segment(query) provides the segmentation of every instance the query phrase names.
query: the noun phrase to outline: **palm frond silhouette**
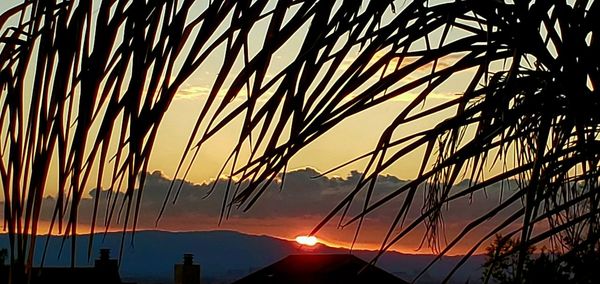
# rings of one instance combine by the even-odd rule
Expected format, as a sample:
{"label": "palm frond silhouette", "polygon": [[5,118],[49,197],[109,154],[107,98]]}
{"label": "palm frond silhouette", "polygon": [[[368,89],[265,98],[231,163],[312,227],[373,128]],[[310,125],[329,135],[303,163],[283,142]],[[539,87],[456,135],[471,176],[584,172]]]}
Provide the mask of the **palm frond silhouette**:
{"label": "palm frond silhouette", "polygon": [[[474,253],[487,239],[504,230],[511,230],[506,237],[519,236],[523,258],[527,247],[550,238],[575,240],[574,249],[598,249],[598,175],[599,143],[598,85],[600,63],[594,53],[598,46],[596,18],[600,10],[596,1],[494,1],[333,1],[210,1],[197,8],[193,1],[155,1],[25,1],[0,16],[2,35],[0,48],[2,161],[0,165],[5,202],[5,223],[11,237],[11,256],[31,264],[36,238],[40,210],[49,175],[58,175],[58,191],[52,224],[73,237],[77,231],[78,202],[90,180],[100,189],[104,175],[111,176],[108,196],[109,202],[104,226],[123,215],[123,231],[135,230],[142,190],[134,197],[134,187],[143,185],[158,128],[178,89],[213,53],[225,54],[177,169],[177,177],[185,178],[204,144],[237,118],[243,121],[238,141],[221,170],[248,183],[229,183],[222,215],[233,205],[249,209],[279,173],[285,173],[287,162],[298,152],[348,118],[393,99],[417,93],[382,134],[376,147],[355,160],[366,159],[367,165],[355,189],[315,228],[315,232],[337,215],[343,214],[342,224],[362,223],[365,216],[400,195],[405,199],[381,247],[387,249],[420,224],[426,224],[428,244],[442,255],[481,224],[505,210],[514,211],[479,241],[465,257]],[[443,246],[439,241],[443,221],[442,206],[510,178],[519,183],[495,209],[475,218],[456,238]],[[370,200],[378,175],[418,149],[425,149],[417,178],[380,200]],[[425,109],[420,106],[456,74],[466,72],[472,77],[465,89],[443,104]],[[450,109],[454,114],[430,129],[409,133],[398,130],[404,125],[430,118]],[[279,51],[300,35],[303,41],[287,65],[277,71],[271,71]],[[420,217],[404,224],[417,192],[424,192],[426,201]],[[359,215],[346,217],[347,209],[362,190],[368,194]],[[452,191],[453,184],[467,177],[471,183],[465,190]],[[487,176],[489,165],[501,165],[501,172]],[[266,23],[259,39],[254,31],[260,21]],[[118,190],[127,192],[125,201],[113,198]],[[92,233],[101,208],[94,207]],[[179,189],[173,183],[168,193],[175,198]],[[249,155],[241,155],[244,147],[252,149]],[[233,102],[245,93],[242,103]],[[255,53],[248,47],[259,46]]]}

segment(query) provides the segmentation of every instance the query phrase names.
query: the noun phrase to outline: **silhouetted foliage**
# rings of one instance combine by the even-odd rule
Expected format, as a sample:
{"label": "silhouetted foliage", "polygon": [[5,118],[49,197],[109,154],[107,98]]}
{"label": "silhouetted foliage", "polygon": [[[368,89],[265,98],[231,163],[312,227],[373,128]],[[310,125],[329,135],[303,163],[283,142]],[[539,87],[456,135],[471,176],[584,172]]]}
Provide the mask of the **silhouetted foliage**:
{"label": "silhouetted foliage", "polygon": [[521,242],[498,235],[486,249],[486,261],[484,265],[484,274],[483,279],[485,283],[513,284],[522,283],[598,283],[600,277],[596,271],[600,264],[600,253],[597,249],[591,249],[584,252],[574,253],[570,250],[566,253],[562,253],[558,251],[549,251],[544,248],[538,251],[534,246],[528,246],[521,277],[517,274],[519,270],[519,254],[515,253],[520,250]]}
{"label": "silhouetted foliage", "polygon": [[[356,159],[366,159],[367,165],[356,187],[314,231],[342,213],[341,226],[363,221],[366,215],[399,196],[404,200],[380,248],[386,250],[422,223],[428,228],[424,241],[442,256],[490,218],[510,210],[509,216],[479,240],[464,258],[469,257],[494,235],[505,230],[507,238],[520,234],[517,279],[527,258],[529,246],[553,238],[577,240],[572,247],[574,252],[597,246],[599,237],[599,100],[600,63],[597,19],[600,15],[600,5],[597,1],[566,0],[356,1],[302,1],[205,1],[202,9],[192,10],[195,1],[25,1],[0,15],[0,106],[1,181],[4,199],[4,215],[11,242],[11,258],[32,261],[36,237],[40,210],[50,174],[58,177],[58,192],[51,226],[72,237],[71,247],[74,254],[79,200],[89,184],[109,187],[109,195],[96,197],[109,199],[107,208],[94,208],[91,233],[95,230],[98,212],[105,212],[104,225],[120,219],[123,230],[134,230],[143,189],[134,197],[134,187],[143,185],[158,128],[179,87],[213,53],[225,54],[175,175],[185,179],[202,146],[232,121],[242,120],[238,142],[221,169],[241,182],[229,181],[222,213],[225,217],[232,206],[250,208],[279,173],[285,173],[287,162],[303,148],[351,116],[395,98],[414,95],[384,132],[374,150]],[[442,208],[457,198],[465,198],[487,186],[513,178],[519,183],[497,207],[474,219],[455,238],[442,246],[443,222]],[[420,170],[414,180],[380,200],[371,200],[378,175],[417,150],[424,150]],[[448,80],[462,71],[472,77],[470,82],[447,102],[430,108],[420,107]],[[269,73],[277,53],[299,35],[304,39],[297,52],[285,67]],[[431,129],[410,132],[400,128],[444,112],[454,113]],[[426,197],[421,217],[404,223],[419,191]],[[345,216],[355,197],[364,190],[367,196],[359,214],[347,220]],[[463,178],[471,180],[468,187],[457,192],[450,189]],[[252,32],[260,21],[266,24],[260,39]],[[486,174],[493,164],[503,168],[498,174]],[[117,200],[115,191],[126,191],[125,200]],[[178,193],[174,183],[165,202]],[[104,176],[111,177],[109,186],[101,183]],[[250,148],[250,155],[241,155],[243,148]],[[259,47],[251,54],[249,46]],[[241,60],[241,69],[233,68]]]}

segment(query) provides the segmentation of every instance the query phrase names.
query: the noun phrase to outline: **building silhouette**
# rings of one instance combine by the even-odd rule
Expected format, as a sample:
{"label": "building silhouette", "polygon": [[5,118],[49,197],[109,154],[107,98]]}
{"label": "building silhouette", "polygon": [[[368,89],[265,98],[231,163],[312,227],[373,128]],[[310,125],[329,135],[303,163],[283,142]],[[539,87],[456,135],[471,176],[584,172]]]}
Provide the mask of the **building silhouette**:
{"label": "building silhouette", "polygon": [[[118,268],[118,261],[110,258],[110,250],[106,249],[101,249],[99,258],[95,260],[95,265],[91,267],[35,267],[31,269],[30,274],[22,278],[25,282],[29,277],[31,280],[30,284],[80,284],[84,283],[88,284],[125,284],[121,280]],[[8,283],[10,270],[10,267],[0,262],[0,283]],[[18,283],[23,281],[16,281],[16,276],[12,282]]]}
{"label": "building silhouette", "polygon": [[[122,282],[119,272],[119,262],[115,259],[110,259],[110,249],[101,249],[99,257],[95,261],[94,266],[88,267],[35,267],[31,269],[31,274],[19,277],[13,276],[13,283],[26,283],[31,280],[30,284],[135,284]],[[200,265],[193,263],[193,254],[184,254],[183,263],[174,265],[174,284],[200,284]],[[10,276],[11,267],[6,264],[7,256],[7,251],[4,249],[0,251],[0,284],[8,283]]]}
{"label": "building silhouette", "polygon": [[257,271],[233,283],[236,284],[251,284],[255,283],[268,284],[303,284],[307,283],[316,284],[342,283],[347,284],[370,284],[374,283],[383,284],[401,284],[408,283],[385,271],[351,254],[302,254],[300,255],[291,255],[271,265]]}

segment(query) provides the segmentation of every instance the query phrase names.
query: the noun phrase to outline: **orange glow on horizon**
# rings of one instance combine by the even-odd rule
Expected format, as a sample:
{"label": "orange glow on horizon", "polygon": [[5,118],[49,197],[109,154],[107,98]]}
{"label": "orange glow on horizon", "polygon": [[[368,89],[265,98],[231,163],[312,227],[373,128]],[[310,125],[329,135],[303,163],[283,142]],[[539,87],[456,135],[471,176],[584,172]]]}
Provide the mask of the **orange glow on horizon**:
{"label": "orange glow on horizon", "polygon": [[[296,223],[288,219],[282,220],[288,223],[288,228],[281,226],[275,228],[265,227],[261,222],[251,218],[247,221],[253,225],[248,227],[247,223],[235,224],[226,224],[219,227],[215,227],[210,224],[201,224],[196,228],[185,227],[175,222],[165,222],[168,226],[155,227],[142,225],[137,228],[136,232],[149,231],[182,232],[201,232],[219,230],[229,230],[240,233],[257,236],[267,236],[297,243],[307,248],[314,247],[318,244],[334,248],[360,250],[379,251],[382,245],[373,239],[364,241],[360,241],[352,245],[351,240],[343,239],[348,235],[344,232],[338,231],[325,231],[320,233],[318,238],[314,236],[305,235],[305,232],[311,228],[303,228],[301,223]],[[403,243],[394,246],[387,251],[413,255],[426,255],[435,254],[427,248],[415,249],[414,243],[419,243],[420,238],[409,238]],[[471,248],[467,245],[458,246],[446,254],[450,256],[464,255]],[[37,236],[44,236],[48,234],[49,222],[43,221],[39,221]],[[77,228],[77,235],[86,235],[90,233],[90,227],[86,224],[79,224]],[[56,224],[51,235],[59,236],[65,234],[63,226],[63,231],[59,232]],[[122,228],[116,227],[111,227],[107,232],[122,232]],[[95,230],[96,233],[104,233],[106,228],[98,226]],[[485,245],[477,250],[475,254],[481,254],[485,253]],[[0,229],[0,234],[7,234],[8,232]],[[290,231],[289,227],[295,228]]]}

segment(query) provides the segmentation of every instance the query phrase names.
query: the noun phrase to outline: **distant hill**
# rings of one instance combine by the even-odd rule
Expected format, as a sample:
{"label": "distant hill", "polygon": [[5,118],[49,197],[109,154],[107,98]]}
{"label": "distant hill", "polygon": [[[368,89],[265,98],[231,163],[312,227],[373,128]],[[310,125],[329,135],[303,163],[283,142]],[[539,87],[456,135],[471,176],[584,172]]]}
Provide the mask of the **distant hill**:
{"label": "distant hill", "polygon": [[[294,242],[267,236],[256,236],[230,231],[178,232],[150,231],[136,232],[134,245],[127,234],[121,266],[121,274],[125,279],[145,283],[172,283],[173,264],[181,262],[183,253],[194,253],[196,263],[200,263],[204,283],[228,283],[283,258],[289,254],[308,253],[343,253],[349,250],[318,245],[310,250],[302,249]],[[433,259],[433,255],[414,255],[388,252],[377,262],[378,266],[406,280],[411,280]],[[70,262],[70,242],[66,242],[60,258],[58,254],[62,241],[62,237],[50,237],[45,266],[68,266]],[[456,274],[452,282],[459,283],[477,283],[480,279],[481,272],[479,268],[483,262],[483,256],[475,256],[468,260]],[[435,264],[421,279],[418,283],[439,283],[462,257],[444,257],[441,261]],[[95,235],[94,251],[95,255],[101,248],[110,248],[114,257],[117,257],[122,234],[118,233],[110,233],[105,236],[101,234]],[[87,251],[88,234],[77,238],[78,247],[76,258],[77,265],[82,266],[91,265],[96,255],[88,262]],[[363,259],[370,260],[377,252],[360,250],[352,253]],[[36,253],[39,261],[46,237],[40,237]],[[0,247],[8,247],[8,235],[0,235]]]}

